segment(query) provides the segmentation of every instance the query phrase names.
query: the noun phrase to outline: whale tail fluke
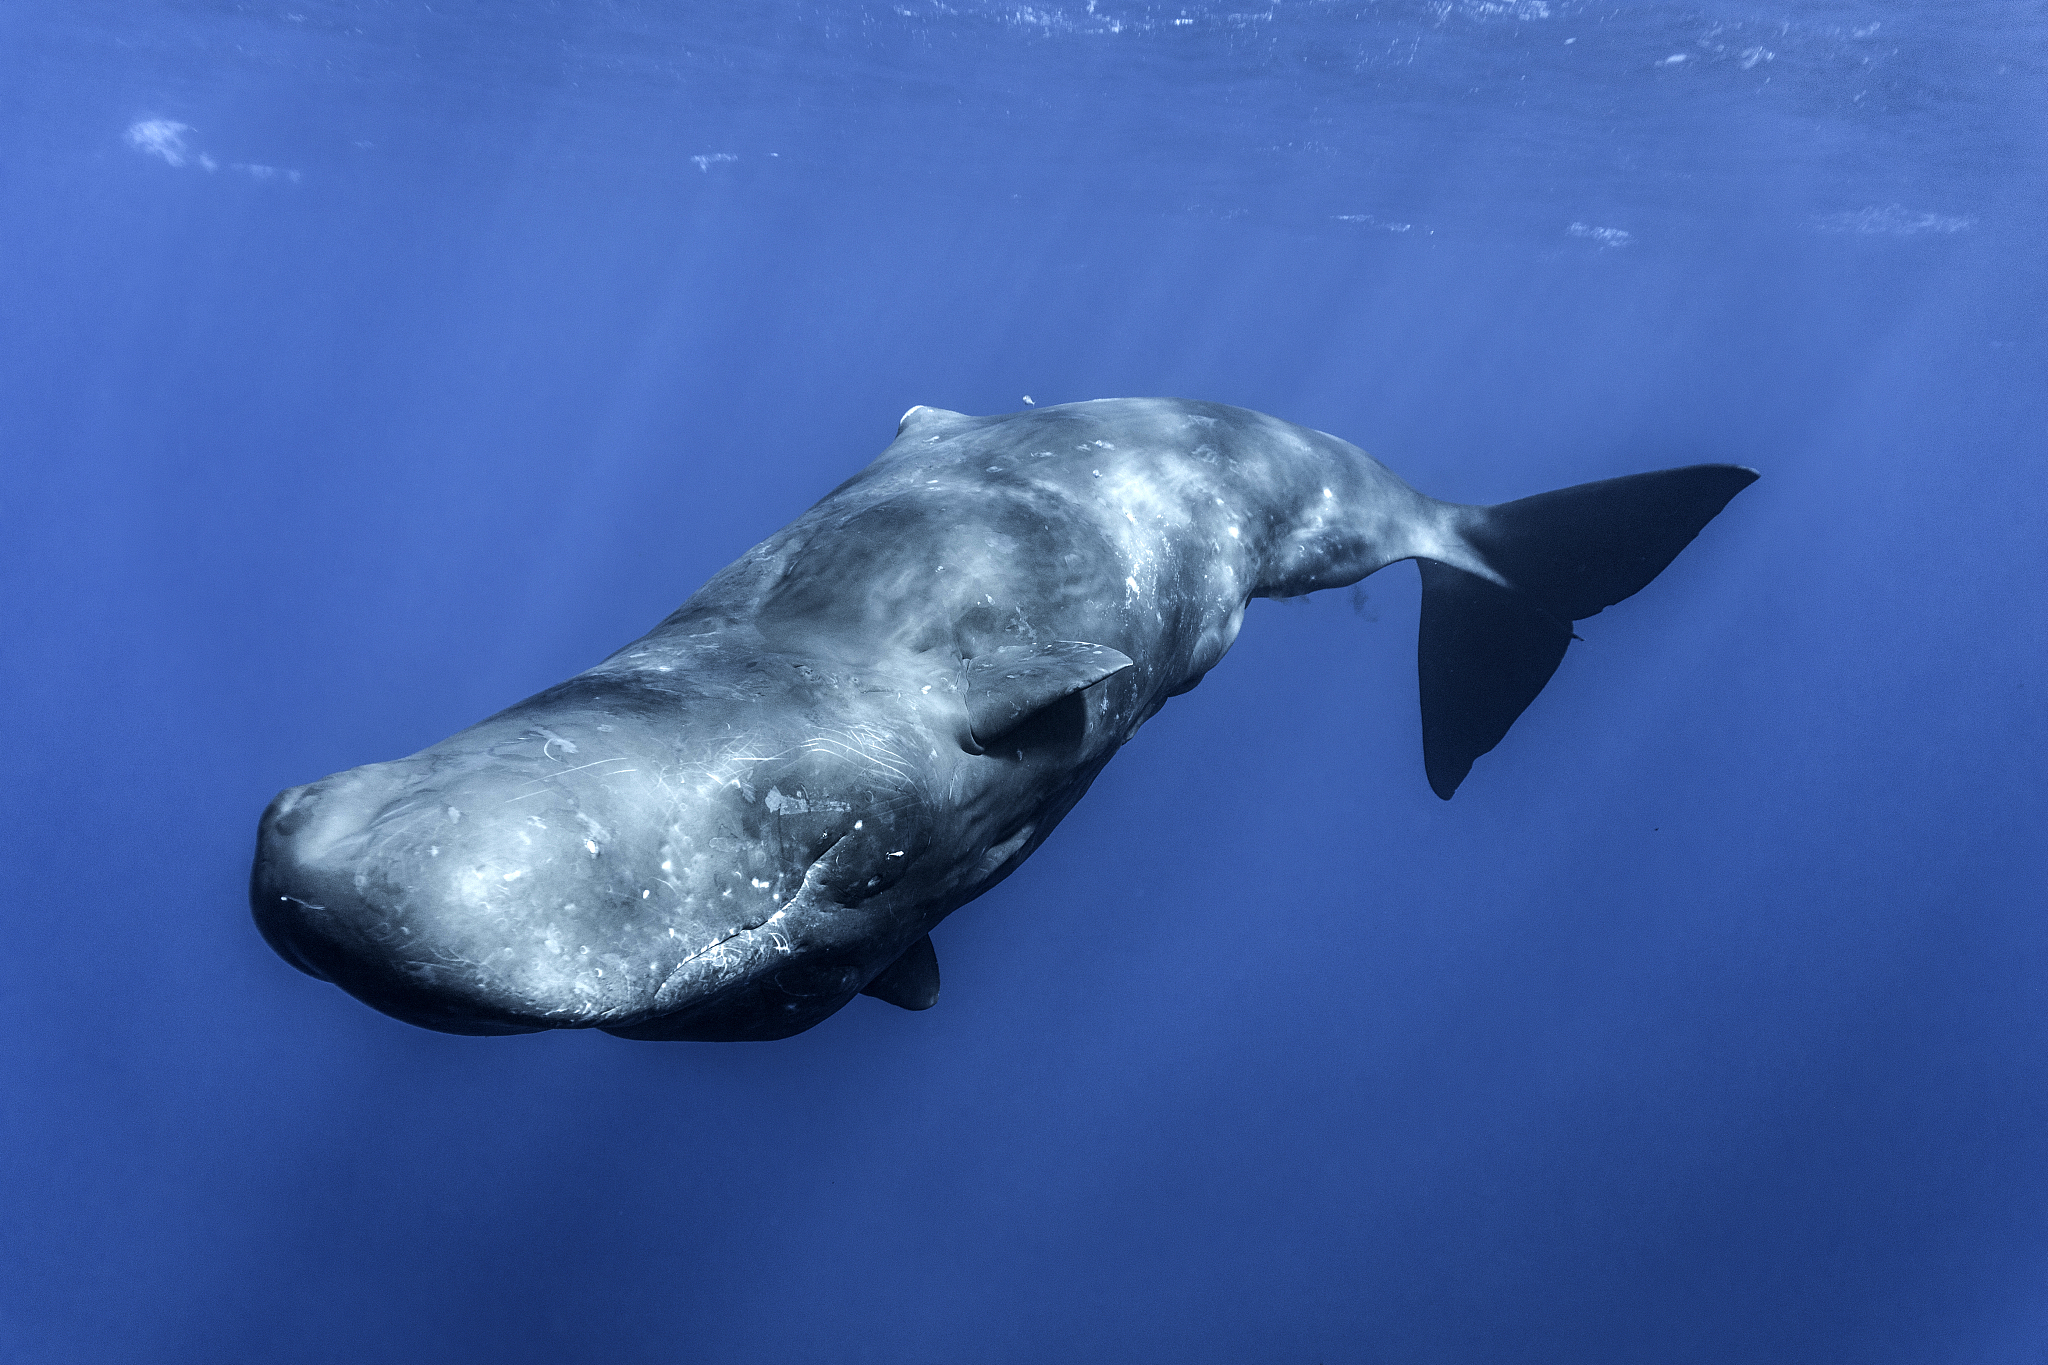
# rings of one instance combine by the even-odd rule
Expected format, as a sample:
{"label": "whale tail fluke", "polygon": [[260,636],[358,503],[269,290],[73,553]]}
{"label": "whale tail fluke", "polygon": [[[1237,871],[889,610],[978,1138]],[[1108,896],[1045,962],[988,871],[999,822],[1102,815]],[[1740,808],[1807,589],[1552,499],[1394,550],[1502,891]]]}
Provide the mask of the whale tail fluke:
{"label": "whale tail fluke", "polygon": [[1434,793],[1448,801],[1477,758],[1494,748],[1551,677],[1574,636],[1571,625],[1631,596],[1654,579],[1735,495],[1758,477],[1755,471],[1734,465],[1699,465],[1584,484],[1489,507],[1472,508],[1463,535],[1471,549],[1506,585],[1433,559],[1420,559],[1423,590],[1418,656],[1426,773]]}

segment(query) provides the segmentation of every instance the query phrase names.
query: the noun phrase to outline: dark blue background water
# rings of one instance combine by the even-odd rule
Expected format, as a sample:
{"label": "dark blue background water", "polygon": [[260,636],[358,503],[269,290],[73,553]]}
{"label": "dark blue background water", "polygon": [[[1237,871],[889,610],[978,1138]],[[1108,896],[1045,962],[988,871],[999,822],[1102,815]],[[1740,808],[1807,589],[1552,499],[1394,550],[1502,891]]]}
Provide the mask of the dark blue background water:
{"label": "dark blue background water", "polygon": [[[2032,3],[1588,5],[1568,0],[831,3],[68,2],[0,10],[0,533],[7,746],[0,1357],[11,1361],[968,1362],[2038,1362],[2048,1355],[2048,955],[2043,722],[2048,20]],[[289,970],[253,933],[243,891],[256,814],[277,788],[414,749],[603,657],[879,451],[909,404],[1003,412],[1037,402],[1144,393],[1227,400],[1344,435],[1437,496],[1476,502],[1702,458],[1766,472],[1651,590],[1594,621],[1547,693],[1447,806],[1422,781],[1413,671],[1414,570],[1300,606],[1261,604],[1227,664],[1151,724],[1032,863],[938,932],[946,996],[922,1016],[863,999],[809,1035],[770,1045],[647,1045],[580,1033],[480,1041],[411,1030]]]}

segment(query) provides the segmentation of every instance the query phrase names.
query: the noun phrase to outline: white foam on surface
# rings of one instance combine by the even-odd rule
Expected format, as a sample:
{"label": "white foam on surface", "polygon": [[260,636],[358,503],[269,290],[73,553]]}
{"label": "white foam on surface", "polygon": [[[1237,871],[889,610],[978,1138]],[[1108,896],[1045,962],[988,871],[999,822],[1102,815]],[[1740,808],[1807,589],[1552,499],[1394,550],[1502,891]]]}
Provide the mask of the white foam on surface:
{"label": "white foam on surface", "polygon": [[[193,150],[184,136],[195,131],[191,125],[167,118],[150,118],[136,121],[125,130],[124,140],[139,152],[160,158],[171,167],[180,168],[190,165],[209,174],[221,170],[221,163],[206,151]],[[243,174],[260,181],[279,179],[298,184],[303,177],[299,170],[258,163],[236,161],[228,163],[226,169]]]}
{"label": "white foam on surface", "polygon": [[1912,236],[1926,234],[1948,235],[1963,232],[1974,226],[1975,220],[1970,217],[1911,211],[1896,203],[1827,215],[1815,221],[1816,231],[1879,236]]}
{"label": "white foam on surface", "polygon": [[1602,249],[1621,248],[1631,245],[1634,239],[1632,233],[1623,229],[1590,225],[1586,223],[1575,221],[1566,228],[1568,235],[1596,242]]}
{"label": "white foam on surface", "polygon": [[188,161],[188,150],[183,134],[193,131],[189,125],[168,119],[144,119],[133,124],[126,130],[125,139],[129,144],[145,154],[157,156],[173,167],[182,167]]}

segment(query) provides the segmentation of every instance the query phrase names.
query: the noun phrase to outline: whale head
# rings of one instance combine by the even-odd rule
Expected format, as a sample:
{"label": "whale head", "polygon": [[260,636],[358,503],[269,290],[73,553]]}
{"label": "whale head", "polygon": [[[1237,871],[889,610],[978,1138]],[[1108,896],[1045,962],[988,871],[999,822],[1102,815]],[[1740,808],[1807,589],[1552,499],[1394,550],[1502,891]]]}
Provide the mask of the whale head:
{"label": "whale head", "polygon": [[925,844],[926,747],[914,732],[876,724],[872,705],[857,725],[813,706],[789,735],[762,729],[762,717],[788,709],[747,706],[751,675],[681,693],[641,682],[584,675],[408,758],[356,768],[280,793],[262,817],[251,885],[252,911],[265,938],[285,960],[401,1020],[449,1033],[500,1034],[592,1026],[631,1037],[720,1040],[788,1037],[832,1013],[929,928],[914,911],[926,897],[903,886]]}

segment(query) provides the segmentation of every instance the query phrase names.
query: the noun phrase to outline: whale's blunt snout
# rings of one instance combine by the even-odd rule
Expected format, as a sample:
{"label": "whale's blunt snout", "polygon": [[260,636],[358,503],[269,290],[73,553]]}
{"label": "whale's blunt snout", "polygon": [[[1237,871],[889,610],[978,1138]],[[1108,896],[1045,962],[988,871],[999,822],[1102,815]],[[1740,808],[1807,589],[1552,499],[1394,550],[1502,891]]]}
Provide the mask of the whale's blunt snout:
{"label": "whale's blunt snout", "polygon": [[266,834],[259,834],[259,854],[252,872],[250,899],[252,912],[263,940],[287,963],[305,974],[324,981],[332,979],[313,964],[308,954],[302,950],[299,926],[306,913],[322,913],[326,907],[309,903],[283,888],[301,885],[288,875],[277,876],[278,855]]}
{"label": "whale's blunt snout", "polygon": [[283,791],[269,804],[260,821],[250,891],[252,914],[265,941],[289,964],[321,980],[334,979],[315,960],[333,946],[323,929],[333,912],[326,902],[334,889],[320,856],[342,836],[367,824],[347,796],[360,793],[359,769]]}
{"label": "whale's blunt snout", "polygon": [[481,961],[461,931],[464,911],[487,908],[463,905],[445,878],[429,875],[419,864],[438,871],[440,849],[425,822],[408,816],[425,803],[406,801],[404,761],[358,768],[280,793],[262,817],[251,881],[251,911],[264,938],[286,962],[403,1021],[439,1031],[475,1035],[519,1033],[602,1022],[582,1003],[554,999],[541,984]]}
{"label": "whale's blunt snout", "polygon": [[705,772],[677,778],[672,744],[622,703],[599,724],[566,705],[511,713],[411,757],[350,770],[280,794],[262,817],[251,883],[253,916],[269,944],[288,962],[406,1023],[464,1035],[598,1027],[638,1037],[780,1037],[836,1008],[876,970],[860,947],[889,904],[882,896],[918,847],[893,827],[905,804],[896,788],[869,790],[868,768],[806,750],[770,771],[748,767],[752,787]]}

